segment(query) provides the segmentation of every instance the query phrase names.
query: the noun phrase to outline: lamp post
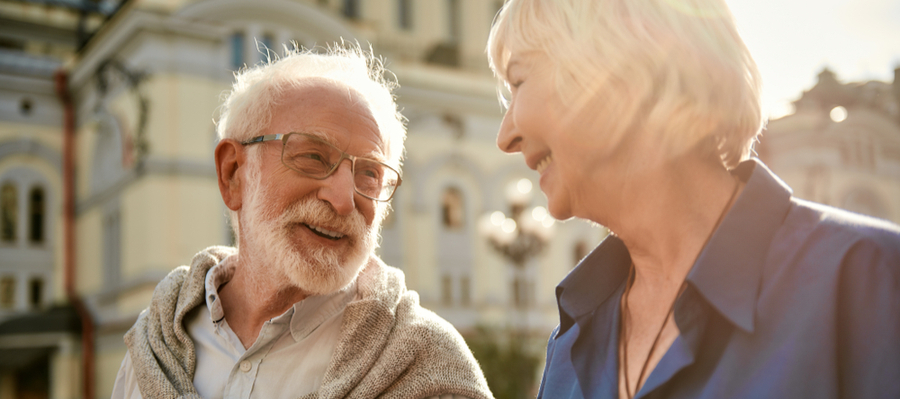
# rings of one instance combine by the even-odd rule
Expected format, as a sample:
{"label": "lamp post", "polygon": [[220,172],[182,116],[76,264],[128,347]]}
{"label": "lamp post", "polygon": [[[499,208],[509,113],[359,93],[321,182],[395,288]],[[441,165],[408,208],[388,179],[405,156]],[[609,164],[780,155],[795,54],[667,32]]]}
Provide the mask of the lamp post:
{"label": "lamp post", "polygon": [[533,186],[530,180],[523,178],[508,185],[506,189],[506,198],[510,206],[509,216],[500,211],[490,212],[481,217],[479,224],[479,230],[483,236],[487,238],[493,249],[510,261],[515,268],[514,293],[516,306],[520,308],[526,305],[530,296],[523,293],[529,293],[531,285],[530,280],[524,278],[526,265],[529,260],[543,252],[553,233],[555,221],[542,206],[527,208],[528,203],[531,199]]}

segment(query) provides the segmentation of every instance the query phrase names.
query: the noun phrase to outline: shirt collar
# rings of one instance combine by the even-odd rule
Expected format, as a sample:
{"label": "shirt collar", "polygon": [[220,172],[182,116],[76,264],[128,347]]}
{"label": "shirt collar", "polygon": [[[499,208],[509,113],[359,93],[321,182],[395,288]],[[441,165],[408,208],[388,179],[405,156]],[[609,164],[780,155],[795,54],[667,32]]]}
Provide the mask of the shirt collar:
{"label": "shirt collar", "polygon": [[357,292],[356,279],[352,283],[346,287],[336,292],[328,294],[315,296],[311,296],[295,304],[289,312],[293,311],[290,322],[291,334],[296,342],[305,338],[313,332],[326,321],[343,311],[349,303],[355,299]]}
{"label": "shirt collar", "polygon": [[756,305],[759,293],[764,265],[772,239],[786,217],[791,207],[792,190],[757,159],[752,159],[741,163],[732,173],[746,183],[744,189],[698,258],[687,278],[711,305],[734,324],[748,332],[753,332]]}
{"label": "shirt collar", "polygon": [[629,253],[623,242],[612,233],[604,241],[579,263],[557,287],[556,292],[558,302],[560,318],[560,328],[556,336],[562,335],[581,317],[591,313],[611,296],[624,281],[627,277],[631,261]]}
{"label": "shirt collar", "polygon": [[[732,173],[747,184],[698,258],[687,278],[714,307],[734,324],[747,331],[753,331],[755,310],[763,266],[771,240],[790,208],[791,189],[758,160],[752,159],[741,163]],[[571,271],[556,288],[560,317],[560,328],[557,336],[563,334],[581,317],[591,313],[613,295],[626,279],[631,260],[627,249],[618,237],[610,235]]]}
{"label": "shirt collar", "polygon": [[[357,293],[356,279],[352,283],[337,292],[324,295],[310,296],[295,304],[283,314],[272,319],[271,323],[289,323],[292,337],[297,341],[302,340],[317,329],[320,325],[343,310],[355,297]],[[209,309],[211,321],[215,324],[221,323],[225,316],[217,289],[231,280],[235,272],[235,254],[227,257],[211,268],[207,273],[205,283],[207,308]]]}
{"label": "shirt collar", "polygon": [[224,313],[218,292],[218,288],[231,280],[234,275],[235,269],[235,265],[233,261],[237,256],[233,254],[223,259],[217,264],[212,267],[207,273],[205,281],[206,303],[208,309],[210,313],[210,317],[213,323],[217,324],[222,321],[224,317]]}

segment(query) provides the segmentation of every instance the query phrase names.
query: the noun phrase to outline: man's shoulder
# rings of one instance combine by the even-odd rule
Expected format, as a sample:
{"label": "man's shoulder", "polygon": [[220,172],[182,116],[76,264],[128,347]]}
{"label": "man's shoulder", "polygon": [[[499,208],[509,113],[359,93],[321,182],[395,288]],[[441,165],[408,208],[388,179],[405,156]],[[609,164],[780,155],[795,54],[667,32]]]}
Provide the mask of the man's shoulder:
{"label": "man's shoulder", "polygon": [[406,287],[404,274],[402,270],[386,265],[380,259],[374,258],[360,276],[361,298],[375,298],[385,306],[392,309],[395,320],[395,329],[418,331],[422,333],[431,333],[420,337],[426,340],[445,333],[454,336],[460,336],[454,326],[432,311],[422,306],[417,292]]}
{"label": "man's shoulder", "polygon": [[[388,266],[373,256],[358,278],[358,299],[350,303],[345,311],[342,338],[332,362],[336,364],[329,373],[337,377],[335,382],[357,374],[365,375],[349,396],[402,398],[407,397],[423,398],[450,394],[470,398],[490,397],[490,392],[479,366],[459,332],[448,322],[433,312],[421,306],[417,292],[406,289],[403,271]],[[331,383],[320,396],[337,395],[344,392],[330,392]]]}

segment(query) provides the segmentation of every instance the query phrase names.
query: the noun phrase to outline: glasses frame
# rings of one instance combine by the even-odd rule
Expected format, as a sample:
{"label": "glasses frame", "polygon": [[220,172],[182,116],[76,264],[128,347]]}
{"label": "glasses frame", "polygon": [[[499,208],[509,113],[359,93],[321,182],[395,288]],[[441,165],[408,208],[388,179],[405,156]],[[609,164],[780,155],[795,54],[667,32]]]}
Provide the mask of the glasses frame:
{"label": "glasses frame", "polygon": [[[369,196],[359,191],[354,180],[354,191],[362,196],[371,200],[382,202],[386,202],[391,200],[402,182],[402,176],[399,171],[385,163],[380,161],[365,157],[359,157],[346,153],[330,143],[317,136],[301,132],[292,132],[284,134],[275,134],[256,136],[240,143],[245,146],[269,141],[282,140],[281,161],[284,166],[306,177],[318,180],[322,180],[326,179],[336,171],[342,162],[346,159],[351,161],[351,173],[355,175],[355,165],[357,159],[378,163],[396,173],[397,175],[397,182],[393,190],[388,198],[383,200]],[[340,152],[341,156],[335,163],[331,165],[331,169],[322,177],[311,176],[292,167],[284,161],[284,155],[287,139],[292,135],[301,135],[323,143],[331,147]]]}

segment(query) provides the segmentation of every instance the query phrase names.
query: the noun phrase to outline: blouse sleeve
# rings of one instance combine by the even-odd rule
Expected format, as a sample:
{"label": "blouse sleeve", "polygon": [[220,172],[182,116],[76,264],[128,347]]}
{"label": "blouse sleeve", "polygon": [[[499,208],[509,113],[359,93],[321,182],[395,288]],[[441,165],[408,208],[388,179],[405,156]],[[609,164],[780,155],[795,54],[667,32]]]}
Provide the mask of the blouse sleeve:
{"label": "blouse sleeve", "polygon": [[864,239],[852,246],[842,261],[839,285],[837,328],[837,363],[839,370],[840,397],[869,398],[897,398],[900,394],[900,239],[895,235],[884,236]]}

